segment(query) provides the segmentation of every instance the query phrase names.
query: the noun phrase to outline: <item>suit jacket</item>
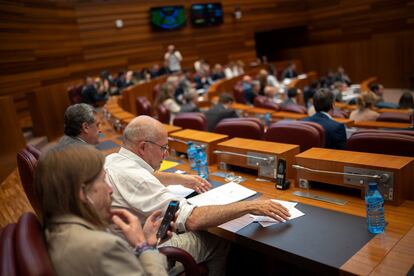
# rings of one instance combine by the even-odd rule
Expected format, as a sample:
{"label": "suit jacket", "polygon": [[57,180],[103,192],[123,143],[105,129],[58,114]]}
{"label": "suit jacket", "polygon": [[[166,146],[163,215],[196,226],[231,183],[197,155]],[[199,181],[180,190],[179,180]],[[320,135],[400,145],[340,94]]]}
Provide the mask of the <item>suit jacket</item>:
{"label": "suit jacket", "polygon": [[149,250],[145,251],[137,258],[126,241],[115,235],[98,229],[93,225],[79,217],[72,215],[65,215],[54,219],[51,227],[46,230],[46,239],[48,244],[49,254],[55,269],[58,275],[161,275],[167,275],[166,269],[167,265],[165,256],[161,255],[157,250]]}
{"label": "suit jacket", "polygon": [[317,112],[312,116],[304,119],[304,121],[308,121],[315,122],[319,124],[324,128],[325,132],[325,148],[338,149],[346,149],[346,133],[344,124],[339,123],[331,119],[321,112]]}
{"label": "suit jacket", "polygon": [[61,147],[62,147],[73,144],[81,144],[86,145],[87,143],[81,140],[76,137],[68,136],[69,135],[66,135],[62,136],[58,143],[58,146]]}
{"label": "suit jacket", "polygon": [[234,118],[238,117],[237,113],[233,110],[231,109],[227,109],[221,104],[216,104],[205,113],[205,114],[207,121],[208,127],[208,131],[213,131],[215,127],[222,119],[229,118]]}

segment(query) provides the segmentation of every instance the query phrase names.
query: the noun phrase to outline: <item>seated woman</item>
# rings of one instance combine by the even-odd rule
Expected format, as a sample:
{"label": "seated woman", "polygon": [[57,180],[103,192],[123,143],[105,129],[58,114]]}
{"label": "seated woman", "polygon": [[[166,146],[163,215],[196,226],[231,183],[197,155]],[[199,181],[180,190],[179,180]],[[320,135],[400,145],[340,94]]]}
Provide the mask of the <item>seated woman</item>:
{"label": "seated woman", "polygon": [[[35,174],[35,181],[36,193],[40,201],[43,225],[45,230],[49,253],[57,275],[167,275],[165,256],[161,255],[155,247],[157,242],[156,234],[161,222],[159,218],[161,211],[154,212],[147,220],[142,228],[138,218],[125,210],[110,210],[112,189],[106,182],[103,167],[105,159],[102,153],[90,146],[78,145],[70,145],[66,147],[56,147],[43,154],[38,163]],[[118,227],[128,242],[111,233],[107,226],[112,222]]]}
{"label": "seated woman", "polygon": [[161,104],[163,104],[170,113],[171,114],[170,118],[170,122],[172,122],[175,116],[179,111],[180,113],[180,106],[174,99],[174,94],[175,90],[174,86],[170,83],[169,84],[168,82],[161,85],[159,91],[157,98],[155,102],[155,106],[157,106]]}
{"label": "seated woman", "polygon": [[373,110],[372,109],[376,102],[376,97],[374,93],[370,91],[369,92],[365,92],[360,95],[356,100],[357,108],[356,110],[352,111],[349,118],[355,121],[355,122],[362,121],[375,121],[379,117],[379,113],[378,113]]}
{"label": "seated woman", "polygon": [[413,95],[409,92],[404,92],[401,96],[399,100],[399,107],[400,109],[404,109],[411,110],[412,111],[414,107],[414,99]]}

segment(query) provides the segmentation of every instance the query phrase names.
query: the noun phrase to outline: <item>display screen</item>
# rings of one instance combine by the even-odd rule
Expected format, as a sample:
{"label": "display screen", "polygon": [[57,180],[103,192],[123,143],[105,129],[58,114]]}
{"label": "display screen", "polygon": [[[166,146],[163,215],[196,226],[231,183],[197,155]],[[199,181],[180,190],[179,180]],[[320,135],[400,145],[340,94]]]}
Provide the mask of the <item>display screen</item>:
{"label": "display screen", "polygon": [[221,3],[203,3],[201,4],[193,4],[191,7],[191,20],[193,25],[196,26],[208,26],[222,24],[223,22],[223,12]]}
{"label": "display screen", "polygon": [[178,29],[186,25],[186,18],[184,6],[165,6],[163,7],[154,7],[150,9],[150,16],[151,24],[154,29],[161,30],[171,30]]}

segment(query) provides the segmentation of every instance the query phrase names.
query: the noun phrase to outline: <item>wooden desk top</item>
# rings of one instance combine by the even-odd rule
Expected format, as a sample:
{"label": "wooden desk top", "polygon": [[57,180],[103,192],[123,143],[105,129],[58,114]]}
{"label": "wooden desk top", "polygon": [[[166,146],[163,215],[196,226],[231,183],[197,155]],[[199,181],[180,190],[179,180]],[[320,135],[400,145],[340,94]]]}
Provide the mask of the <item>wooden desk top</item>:
{"label": "wooden desk top", "polygon": [[182,128],[181,127],[167,124],[163,124],[163,125],[166,130],[168,134],[182,130]]}
{"label": "wooden desk top", "polygon": [[412,124],[406,123],[387,122],[379,121],[361,121],[359,122],[354,122],[353,126],[359,128],[397,128],[395,129],[402,128],[410,128]]}
{"label": "wooden desk top", "polygon": [[348,127],[352,127],[354,125],[354,121],[346,118],[337,118],[333,117],[333,119],[337,122],[345,124]]}
{"label": "wooden desk top", "polygon": [[380,113],[386,113],[384,112],[391,113],[412,113],[412,111],[408,109],[399,109],[383,108],[379,108],[381,109],[376,109],[374,110]]}
{"label": "wooden desk top", "polygon": [[[384,233],[377,235],[373,238],[354,255],[339,268],[341,272],[363,275],[405,275],[414,263],[414,229],[414,201],[406,201],[399,206],[385,205],[385,216],[388,224]],[[244,177],[249,180],[242,183],[243,186],[256,191],[262,193],[264,198],[275,198],[288,201],[293,201],[361,217],[365,217],[365,201],[359,198],[341,194],[337,194],[321,190],[313,189],[312,193],[322,196],[331,197],[348,201],[342,206],[296,196],[292,193],[295,191],[306,191],[303,189],[295,187],[293,178],[289,189],[284,191],[274,189],[274,183],[270,182],[257,181],[252,176],[237,172],[236,174]],[[208,230],[224,238],[238,242],[237,234],[216,227]],[[184,164],[177,167],[177,169],[188,170],[188,165]],[[223,182],[223,179],[215,176],[211,176],[212,180]],[[218,170],[216,166],[209,166],[210,173]]]}
{"label": "wooden desk top", "polygon": [[242,110],[243,111],[251,108],[253,107],[245,104],[243,104],[234,102],[231,106],[232,109],[238,110]]}
{"label": "wooden desk top", "polygon": [[294,113],[295,112],[277,111],[279,112],[275,112],[271,113],[272,118],[285,119],[301,120],[307,117],[309,117],[310,116],[306,114]]}
{"label": "wooden desk top", "polygon": [[[296,158],[309,158],[324,161],[333,161],[357,165],[362,164],[375,167],[380,167],[390,169],[400,169],[412,162],[414,159],[410,157],[398,156],[386,155],[382,154],[359,152],[355,152],[343,150],[335,150],[323,148],[312,148],[297,155],[296,154]],[[381,160],[380,164],[379,164],[378,160]]]}
{"label": "wooden desk top", "polygon": [[246,112],[244,113],[253,114],[260,114],[258,115],[269,113],[271,114],[275,112],[276,111],[272,109],[260,108],[255,107],[251,107],[242,111]]}
{"label": "wooden desk top", "polygon": [[232,139],[222,142],[217,146],[236,148],[244,149],[248,151],[253,150],[266,153],[280,154],[292,150],[297,150],[299,153],[299,145],[287,144],[277,143],[273,142],[265,141],[254,140],[241,138],[232,138]]}
{"label": "wooden desk top", "polygon": [[201,131],[189,129],[185,129],[185,130],[178,131],[171,134],[170,136],[174,138],[204,142],[208,143],[226,139],[229,137],[226,135],[208,132],[206,131]]}

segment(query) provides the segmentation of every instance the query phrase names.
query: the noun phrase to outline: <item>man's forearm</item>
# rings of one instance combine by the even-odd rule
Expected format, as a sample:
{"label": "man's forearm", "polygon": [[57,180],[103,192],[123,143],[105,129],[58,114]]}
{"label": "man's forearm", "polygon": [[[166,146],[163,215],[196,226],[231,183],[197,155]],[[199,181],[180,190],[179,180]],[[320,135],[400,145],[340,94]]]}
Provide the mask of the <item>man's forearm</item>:
{"label": "man's forearm", "polygon": [[239,217],[249,213],[254,209],[254,201],[243,201],[225,205],[215,205],[198,207],[193,210],[191,214],[188,218],[186,222],[186,229],[190,231],[203,230],[208,228],[217,226],[223,223],[228,221]]}
{"label": "man's forearm", "polygon": [[154,175],[160,182],[166,186],[174,184],[183,184],[180,182],[183,182],[183,178],[182,175],[174,173],[164,172],[156,171],[158,172],[154,172]]}

